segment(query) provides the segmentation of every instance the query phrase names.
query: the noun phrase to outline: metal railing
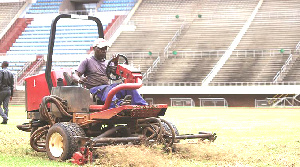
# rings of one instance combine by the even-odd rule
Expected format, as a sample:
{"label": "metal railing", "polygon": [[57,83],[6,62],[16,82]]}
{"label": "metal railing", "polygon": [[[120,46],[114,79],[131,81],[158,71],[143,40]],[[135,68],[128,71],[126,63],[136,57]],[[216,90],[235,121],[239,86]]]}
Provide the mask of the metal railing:
{"label": "metal railing", "polygon": [[261,86],[278,85],[300,85],[300,82],[298,81],[291,81],[287,82],[279,82],[275,83],[271,82],[212,82],[208,85],[211,86]]}
{"label": "metal railing", "polygon": [[273,79],[273,83],[276,83],[277,82],[279,78],[281,78],[283,72],[285,72],[287,67],[292,59],[293,59],[293,55],[291,53],[290,55],[283,66],[281,67],[280,71],[277,72]]}
{"label": "metal railing", "polygon": [[300,47],[300,40],[296,46],[296,51],[298,51]]}
{"label": "metal railing", "polygon": [[[240,57],[267,57],[281,55],[291,54],[294,51],[290,49],[284,50],[284,53],[281,52],[281,49],[271,49],[269,50],[234,50],[231,55],[232,58],[233,56]],[[171,55],[174,57],[183,57],[181,58],[190,57],[222,57],[226,50],[206,50],[202,51],[177,51],[177,54],[175,55],[171,54],[169,56],[171,57]]]}
{"label": "metal railing", "polygon": [[21,76],[28,68],[32,63],[33,62],[27,62],[21,70],[17,72],[15,79],[16,78],[17,78]]}
{"label": "metal railing", "polygon": [[180,29],[176,31],[176,32],[169,43],[167,45],[164,49],[164,57],[165,57],[169,58],[168,57],[169,52],[168,54],[169,51],[169,47],[170,49],[172,45],[180,35],[186,24],[184,21],[180,27]]}
{"label": "metal railing", "polygon": [[288,9],[290,10],[281,10],[266,12],[261,12],[257,13],[256,18],[267,18],[265,19],[272,18],[300,18],[300,10],[292,10]]}
{"label": "metal railing", "polygon": [[[282,73],[285,72],[287,67],[293,59],[293,55],[291,49],[290,51],[290,55],[283,66],[281,67],[280,71],[277,72],[273,79],[273,82],[277,82],[279,78],[280,79],[282,77]],[[295,53],[297,53],[300,46],[300,41],[299,41],[295,48]]]}
{"label": "metal railing", "polygon": [[14,77],[14,87],[15,89],[18,84],[18,80],[21,75],[25,72],[32,63],[33,62],[27,62],[21,70],[17,72],[17,73]]}
{"label": "metal railing", "polygon": [[142,84],[145,86],[201,86],[201,82],[146,82]]}
{"label": "metal railing", "polygon": [[189,57],[201,57],[199,58],[206,57],[220,57],[224,54],[226,50],[209,50],[205,51],[177,51],[177,54],[175,55],[171,54],[168,56],[166,57],[180,57],[184,58]]}
{"label": "metal railing", "polygon": [[151,56],[150,54],[149,56],[149,52],[120,52],[120,54],[123,54],[128,58],[132,59],[137,58],[147,58],[152,57],[156,58],[154,57],[159,57],[160,55],[160,53],[158,52],[152,52]]}
{"label": "metal railing", "polygon": [[[286,49],[283,54],[282,52],[281,54],[280,49],[273,49],[271,50],[237,50],[233,51],[232,56],[241,57],[270,57],[274,56],[290,54],[294,52],[294,53],[296,52],[290,49]],[[199,58],[206,57],[221,57],[224,53],[227,50],[206,50],[202,51],[177,51],[177,55],[173,55],[173,57],[181,57],[183,58],[188,57],[201,57]],[[149,52],[121,52],[119,53],[126,54],[127,57],[129,57],[133,58],[137,56],[141,58],[145,58],[149,57]],[[56,57],[62,58],[67,57],[67,59],[71,58],[75,60],[79,60],[83,59],[80,57],[84,57],[88,54],[65,54],[67,55],[62,54],[58,55],[59,54],[54,54],[55,58]],[[160,55],[160,53],[158,52],[152,52],[152,57],[156,57]],[[15,58],[18,59],[18,57],[23,58],[28,55],[17,55],[19,56],[14,55]],[[0,53],[0,56],[6,56],[6,53]],[[29,55],[31,56],[36,56],[34,53],[33,55]]]}
{"label": "metal railing", "polygon": [[[178,36],[180,36],[181,33],[183,28],[184,28],[186,23],[184,22],[183,22],[180,27],[180,29],[176,31],[176,32],[169,43],[167,45],[164,50],[164,56],[165,58],[167,54],[168,56],[168,50],[176,40]],[[160,63],[160,59],[161,60],[159,56],[158,57],[153,63],[151,67],[150,66],[144,75],[143,73],[143,80],[147,79],[149,75],[154,69],[155,68],[157,67],[158,63]]]}
{"label": "metal railing", "polygon": [[149,16],[136,16],[133,20],[133,21],[142,22],[161,22],[172,21],[176,20],[174,21],[180,20],[178,21],[187,20],[185,19],[189,16],[184,15],[180,15],[180,17],[178,19],[174,16],[176,15],[153,15]]}
{"label": "metal railing", "polygon": [[[300,82],[298,81],[291,81],[287,82],[279,82],[275,83],[271,82],[212,82],[208,85],[211,86],[262,86],[279,85],[300,85]],[[202,82],[146,82],[142,84],[145,86],[202,86]]]}
{"label": "metal railing", "polygon": [[153,69],[154,71],[154,67],[155,69],[160,61],[160,56],[157,57],[157,58],[153,63],[151,67],[149,67],[147,71],[145,71],[147,72],[143,74],[143,80],[147,78],[148,78],[149,74],[152,73]]}
{"label": "metal railing", "polygon": [[[293,95],[295,96],[289,97],[291,96],[287,97],[267,98],[263,100],[256,100],[255,98],[255,107],[278,107],[295,106],[299,106],[300,102],[297,98],[300,95],[298,94]],[[269,102],[272,101],[272,103]]]}
{"label": "metal railing", "polygon": [[23,85],[26,77],[33,75],[36,70],[41,66],[44,61],[44,59],[39,59],[36,64],[32,67],[28,73],[21,78],[17,84],[18,85]]}

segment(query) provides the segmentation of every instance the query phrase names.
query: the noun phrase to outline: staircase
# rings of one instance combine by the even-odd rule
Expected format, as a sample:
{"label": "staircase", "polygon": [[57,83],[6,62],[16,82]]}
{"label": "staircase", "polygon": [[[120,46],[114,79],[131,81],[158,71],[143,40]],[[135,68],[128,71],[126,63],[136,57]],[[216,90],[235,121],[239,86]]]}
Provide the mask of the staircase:
{"label": "staircase", "polygon": [[34,74],[35,74],[36,71],[45,64],[45,61],[41,58],[42,59],[35,60],[27,69],[20,77],[18,77],[17,81],[17,85],[23,85],[26,77],[30,76]]}
{"label": "staircase", "polygon": [[14,90],[14,94],[12,100],[9,104],[10,105],[25,105],[25,91],[23,90]]}
{"label": "staircase", "polygon": [[0,44],[0,53],[5,53],[9,50],[12,45],[16,40],[20,36],[27,26],[29,24],[30,24],[33,19],[29,18],[18,18],[14,24],[7,32],[5,36],[1,39]]}
{"label": "staircase", "polygon": [[11,2],[7,3],[0,3],[0,21],[0,34],[3,33],[5,33],[7,27],[11,21],[19,11],[22,7],[24,4],[24,2]]}
{"label": "staircase", "polygon": [[274,107],[278,107],[293,106],[298,106],[300,105],[300,101],[296,98],[300,95],[298,94],[278,94],[273,97],[274,98],[269,98],[268,103],[270,105]]}
{"label": "staircase", "polygon": [[299,81],[300,80],[300,76],[299,72],[300,68],[300,54],[294,54],[293,56],[293,60],[286,70],[282,75],[283,75],[282,80],[282,81],[287,82]]}

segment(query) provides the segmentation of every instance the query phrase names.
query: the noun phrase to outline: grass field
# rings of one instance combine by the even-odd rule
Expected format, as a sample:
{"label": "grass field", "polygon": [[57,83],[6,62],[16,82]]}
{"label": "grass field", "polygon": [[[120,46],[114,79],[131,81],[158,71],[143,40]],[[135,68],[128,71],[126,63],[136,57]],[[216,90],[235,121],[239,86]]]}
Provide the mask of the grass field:
{"label": "grass field", "polygon": [[[217,133],[218,138],[214,143],[204,142],[197,142],[189,143],[183,140],[175,149],[176,151],[172,153],[167,153],[162,150],[160,146],[150,148],[143,146],[113,146],[102,148],[97,150],[98,157],[93,164],[89,164],[85,166],[300,166],[300,109],[264,109],[242,108],[169,108],[164,118],[176,125],[180,133],[191,134],[200,131],[212,131]],[[11,106],[10,108],[8,125],[0,125],[0,166],[68,166],[78,166],[65,162],[58,162],[50,161],[45,153],[38,153],[32,150],[29,144],[29,133],[20,131],[16,127],[17,124],[21,124],[27,121],[24,106]]]}

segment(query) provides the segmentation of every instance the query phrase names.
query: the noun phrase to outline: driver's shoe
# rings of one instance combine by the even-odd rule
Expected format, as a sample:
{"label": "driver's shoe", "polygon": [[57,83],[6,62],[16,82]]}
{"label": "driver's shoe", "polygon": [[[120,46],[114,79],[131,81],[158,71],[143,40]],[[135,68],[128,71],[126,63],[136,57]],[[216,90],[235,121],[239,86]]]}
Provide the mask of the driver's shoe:
{"label": "driver's shoe", "polygon": [[132,97],[131,95],[126,95],[124,99],[123,98],[123,102],[119,105],[123,106],[121,105],[131,105]]}

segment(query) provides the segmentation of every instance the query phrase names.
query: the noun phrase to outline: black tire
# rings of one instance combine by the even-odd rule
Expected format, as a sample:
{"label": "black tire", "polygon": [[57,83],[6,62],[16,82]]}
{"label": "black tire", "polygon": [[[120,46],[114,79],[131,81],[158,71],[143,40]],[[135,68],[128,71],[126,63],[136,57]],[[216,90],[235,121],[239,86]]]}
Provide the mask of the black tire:
{"label": "black tire", "polygon": [[46,151],[49,158],[53,160],[61,160],[63,161],[71,158],[72,156],[79,148],[78,142],[76,136],[86,137],[84,130],[76,123],[64,122],[60,122],[62,123],[57,123],[52,126],[49,130],[46,139]]}
{"label": "black tire", "polygon": [[[162,122],[162,125],[165,130],[166,131],[171,134],[172,132],[169,126],[164,122]],[[172,127],[174,130],[176,136],[180,135],[179,134],[179,132],[177,128],[173,123],[168,121],[168,122]],[[174,143],[178,143],[181,141],[178,139],[176,140],[175,138]]]}
{"label": "black tire", "polygon": [[[165,130],[170,133],[172,133],[172,132],[168,125],[164,122],[162,122],[162,125]],[[170,123],[172,127],[173,128],[176,135],[179,135],[179,132],[176,126],[172,123],[168,121],[168,123]]]}

